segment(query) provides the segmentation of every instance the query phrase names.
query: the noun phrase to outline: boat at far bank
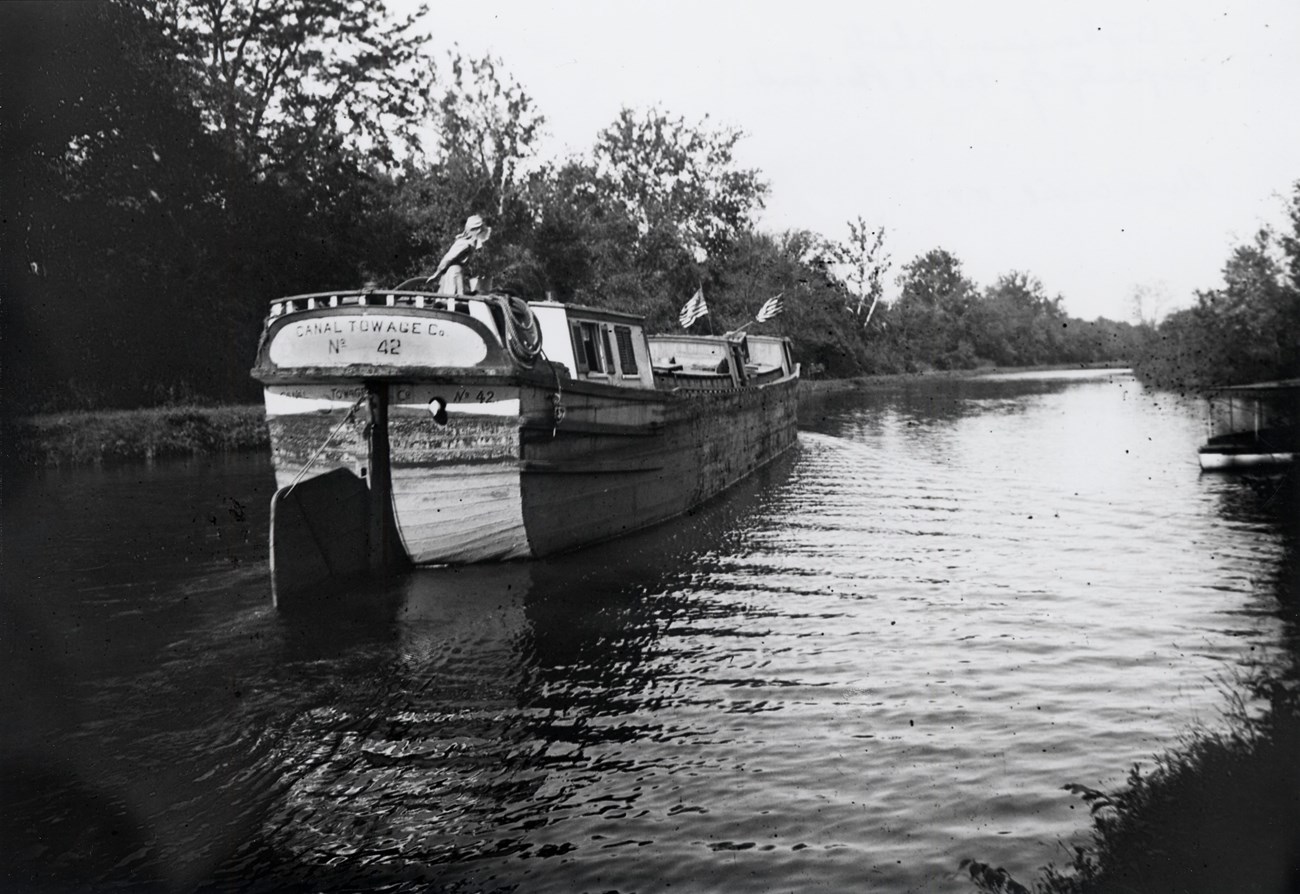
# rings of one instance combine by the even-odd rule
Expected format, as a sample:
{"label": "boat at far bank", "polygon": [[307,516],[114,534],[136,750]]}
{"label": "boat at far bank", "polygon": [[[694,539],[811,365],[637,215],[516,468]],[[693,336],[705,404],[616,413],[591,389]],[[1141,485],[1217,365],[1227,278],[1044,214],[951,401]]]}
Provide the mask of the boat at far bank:
{"label": "boat at far bank", "polygon": [[458,295],[396,290],[327,292],[276,299],[266,320],[253,374],[263,385],[278,490],[272,501],[271,568],[276,604],[317,590],[328,581],[405,564],[456,564],[546,556],[625,534],[680,515],[747,476],[791,447],[796,438],[798,371],[787,339],[736,332],[718,336],[647,336],[641,317],[609,310],[499,295]]}
{"label": "boat at far bank", "polygon": [[1214,390],[1209,396],[1209,437],[1197,451],[1202,470],[1222,470],[1274,466],[1292,463],[1300,447],[1300,378],[1226,387]]}

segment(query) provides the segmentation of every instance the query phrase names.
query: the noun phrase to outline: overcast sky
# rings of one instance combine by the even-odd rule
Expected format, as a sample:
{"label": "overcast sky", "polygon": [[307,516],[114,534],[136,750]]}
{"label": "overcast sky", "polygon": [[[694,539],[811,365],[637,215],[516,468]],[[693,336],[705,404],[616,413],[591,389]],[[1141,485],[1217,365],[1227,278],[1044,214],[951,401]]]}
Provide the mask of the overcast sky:
{"label": "overcast sky", "polygon": [[[1206,2],[1202,0],[1051,2],[729,2],[666,0],[643,3],[468,0],[433,4],[426,24],[440,47],[498,56],[548,119],[548,153],[586,152],[623,105],[740,127],[747,135],[740,148],[743,164],[761,169],[772,189],[759,225],[773,232],[802,227],[842,240],[853,217],[884,227],[896,267],[935,246],[950,250],[980,286],[1013,269],[1030,271],[1077,316],[1129,319],[1132,293],[1139,284],[1167,295],[1170,308],[1189,304],[1193,289],[1215,287],[1232,244],[1247,240],[1261,224],[1283,224],[1283,199],[1300,170],[1300,1]],[[415,0],[389,0],[399,9],[414,8]]]}

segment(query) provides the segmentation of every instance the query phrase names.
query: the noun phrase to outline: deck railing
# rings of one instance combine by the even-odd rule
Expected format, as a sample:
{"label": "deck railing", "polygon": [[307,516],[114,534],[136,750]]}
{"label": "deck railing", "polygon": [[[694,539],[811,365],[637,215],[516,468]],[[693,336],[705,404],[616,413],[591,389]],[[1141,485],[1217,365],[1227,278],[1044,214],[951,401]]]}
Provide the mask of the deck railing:
{"label": "deck railing", "polygon": [[470,302],[486,303],[484,296],[470,295],[447,295],[439,293],[399,291],[340,291],[308,294],[271,299],[269,319],[275,319],[286,314],[319,309],[349,306],[368,307],[409,307],[468,313]]}

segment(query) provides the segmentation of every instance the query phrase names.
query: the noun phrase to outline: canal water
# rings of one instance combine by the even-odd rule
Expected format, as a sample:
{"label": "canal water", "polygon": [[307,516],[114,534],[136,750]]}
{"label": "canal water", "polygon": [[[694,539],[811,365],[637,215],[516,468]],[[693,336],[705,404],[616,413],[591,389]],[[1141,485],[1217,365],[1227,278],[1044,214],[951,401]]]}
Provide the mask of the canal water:
{"label": "canal water", "polygon": [[622,891],[971,891],[958,862],[972,856],[1027,878],[1087,833],[1088,811],[1063,785],[1112,786],[1199,724],[1215,728],[1243,675],[1283,664],[1287,636],[1274,589],[1285,547],[1276,478],[1201,475],[1194,454],[1203,429],[1199,407],[1111,371],[892,382],[808,401],[795,451],[692,516],[633,537],[553,560],[418,572],[287,617],[270,609],[265,543],[272,476],[265,456],[64,473],[5,481],[1,776],[10,878],[62,889],[119,881],[160,890]]}

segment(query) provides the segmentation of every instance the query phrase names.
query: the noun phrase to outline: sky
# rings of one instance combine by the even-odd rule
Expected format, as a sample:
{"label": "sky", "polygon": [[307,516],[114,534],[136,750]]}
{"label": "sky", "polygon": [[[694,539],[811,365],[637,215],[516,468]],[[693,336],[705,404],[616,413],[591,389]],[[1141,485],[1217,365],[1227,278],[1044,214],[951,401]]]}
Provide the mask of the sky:
{"label": "sky", "polygon": [[[1074,317],[1132,319],[1134,290],[1143,289],[1167,311],[1191,304],[1195,290],[1218,287],[1229,251],[1264,225],[1285,225],[1285,199],[1300,176],[1300,5],[1296,0],[1090,0],[1086,2],[796,2],[475,0],[451,4],[435,2],[420,26],[435,36],[434,47],[497,56],[547,119],[546,156],[586,153],[624,105],[744,130],[739,161],[762,172],[771,189],[758,225],[765,230],[809,229],[832,239],[847,239],[849,219],[884,227],[894,269],[933,248],[943,247],[962,260],[964,273],[982,286],[1013,270],[1032,272]],[[388,0],[396,12],[415,9],[416,0]]]}

